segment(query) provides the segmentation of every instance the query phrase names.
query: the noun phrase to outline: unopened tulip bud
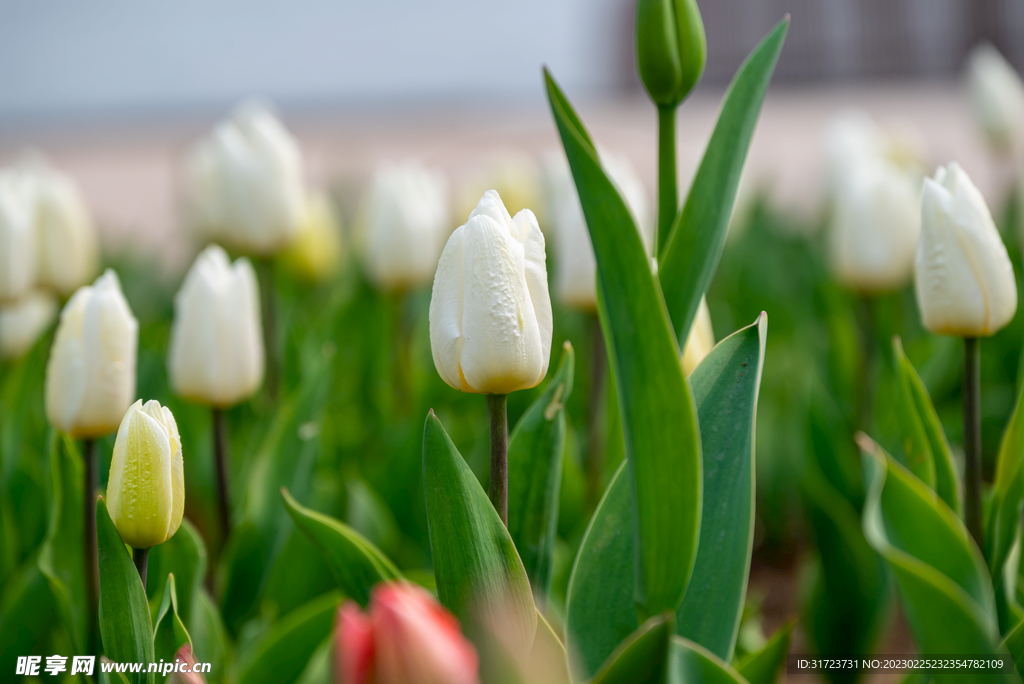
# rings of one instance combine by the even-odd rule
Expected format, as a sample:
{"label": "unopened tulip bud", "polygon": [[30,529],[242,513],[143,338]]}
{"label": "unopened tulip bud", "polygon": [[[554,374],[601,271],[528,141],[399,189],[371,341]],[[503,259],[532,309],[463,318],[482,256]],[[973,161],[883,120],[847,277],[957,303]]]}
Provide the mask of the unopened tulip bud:
{"label": "unopened tulip bud", "polygon": [[218,407],[229,407],[248,397],[259,388],[264,372],[264,355],[258,286],[255,273],[248,259],[242,258],[231,264],[225,251],[217,245],[210,245],[197,257],[175,299],[175,316],[172,328],[169,358],[169,373],[172,389],[181,396]]}
{"label": "unopened tulip bud", "polygon": [[41,159],[31,158],[18,170],[28,186],[33,201],[37,243],[37,285],[50,289],[62,296],[71,294],[74,290],[88,282],[95,274],[98,258],[97,236],[90,215],[76,184],[70,177],[47,166]]}
{"label": "unopened tulip bud", "polygon": [[302,279],[314,283],[327,281],[337,274],[341,264],[343,249],[339,219],[331,204],[331,200],[325,195],[316,195],[308,202],[305,218],[295,239],[281,256],[281,260],[285,267]]}
{"label": "unopened tulip bud", "polygon": [[175,420],[169,409],[152,400],[144,404],[139,399],[128,409],[119,427],[113,451],[106,493],[106,505],[112,521],[124,542],[135,549],[148,549],[164,542],[175,534],[181,522],[184,506],[184,486],[181,444]]}
{"label": "unopened tulip bud", "polygon": [[991,336],[1010,322],[1017,308],[1017,293],[1014,272],[1006,250],[983,197],[958,164],[952,163],[946,168],[939,168],[934,177],[926,179],[922,199],[921,237],[916,256],[915,273],[915,289],[924,327],[937,334],[965,337]]}
{"label": "unopened tulip bud", "polygon": [[363,613],[355,603],[348,602],[339,610],[335,635],[335,684],[479,684],[477,655],[473,645],[462,635],[458,621],[421,588],[405,584],[383,584],[374,590],[368,613]]}
{"label": "unopened tulip bud", "polygon": [[41,291],[33,291],[17,300],[0,303],[0,358],[11,359],[20,357],[28,351],[40,336],[51,324],[55,318],[58,310],[58,303],[51,294]]}
{"label": "unopened tulip bud", "polygon": [[427,168],[414,160],[399,165],[382,167],[375,172],[360,225],[360,241],[367,274],[375,285],[384,290],[402,290],[414,288],[429,282],[436,271],[438,259],[451,226],[447,182],[442,172]]}
{"label": "unopened tulip bud", "polygon": [[122,293],[116,274],[108,269],[93,285],[79,288],[64,307],[51,349],[46,372],[46,405],[48,419],[53,426],[75,438],[98,438],[116,430],[135,395],[138,325]]}
{"label": "unopened tulip bud", "polygon": [[0,300],[15,300],[26,294],[34,284],[36,265],[36,237],[33,219],[33,206],[27,185],[19,175],[8,171],[0,172]]}
{"label": "unopened tulip bud", "polygon": [[686,374],[690,375],[715,346],[715,340],[710,313],[705,298],[702,298],[698,311],[686,341],[683,353],[683,366]]}
{"label": "unopened tulip bud", "polygon": [[194,150],[187,170],[186,187],[191,219],[206,236],[252,254],[263,256],[276,254],[294,238],[300,227],[305,211],[301,154],[297,143],[275,116],[265,109],[250,103],[239,108],[231,119],[224,122]]}
{"label": "unopened tulip bud", "polygon": [[831,259],[833,270],[839,281],[851,288],[865,292],[878,292],[899,290],[909,281],[913,272],[921,221],[919,181],[884,160],[859,161],[847,174],[844,185],[838,188],[834,203],[831,230]]}
{"label": "unopened tulip bud", "polygon": [[993,45],[985,43],[974,48],[969,57],[967,65],[967,80],[975,115],[992,148],[1002,152],[1011,151],[1020,141],[1024,117],[1024,84],[1019,75]]}
{"label": "unopened tulip bud", "polygon": [[639,0],[637,6],[636,37],[638,70],[642,81],[652,100],[660,106],[676,106],[689,94],[701,76],[706,62],[706,41],[704,28],[696,0]]}
{"label": "unopened tulip bud", "polygon": [[552,335],[552,313],[547,283],[545,241],[532,211],[524,209],[511,218],[496,191],[486,192],[464,226],[459,227],[450,237],[439,260],[433,286],[429,315],[430,338],[434,363],[441,377],[453,388],[468,392],[500,395],[537,385],[547,373]]}

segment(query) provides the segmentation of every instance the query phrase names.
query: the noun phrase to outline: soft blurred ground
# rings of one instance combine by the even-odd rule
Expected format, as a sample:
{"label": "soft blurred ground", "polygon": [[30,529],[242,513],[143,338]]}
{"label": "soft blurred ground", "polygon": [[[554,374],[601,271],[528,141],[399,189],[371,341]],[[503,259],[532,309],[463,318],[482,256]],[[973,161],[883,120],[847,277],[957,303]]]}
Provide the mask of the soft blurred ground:
{"label": "soft blurred ground", "polygon": [[[961,85],[954,82],[896,82],[885,84],[815,87],[775,86],[770,90],[748,162],[743,191],[762,190],[777,208],[800,219],[812,218],[821,206],[822,164],[820,150],[823,128],[837,111],[854,106],[864,109],[884,127],[917,137],[926,145],[929,166],[957,159],[992,202],[1001,202],[1009,177],[988,153],[973,124]],[[298,135],[305,151],[309,178],[314,187],[332,186],[343,199],[355,200],[370,170],[378,161],[415,156],[449,171],[455,188],[478,183],[480,175],[501,157],[525,154],[536,159],[559,144],[548,111],[540,108],[469,104],[330,112],[284,112],[285,123]],[[0,163],[7,163],[28,147],[38,148],[79,180],[98,220],[107,251],[138,250],[157,255],[172,273],[184,265],[191,253],[190,239],[179,218],[180,167],[190,143],[214,125],[214,118],[189,120],[90,124],[79,128],[0,129]],[[655,111],[645,99],[577,100],[583,119],[602,146],[630,157],[653,194],[655,171]],[[680,182],[685,184],[702,153],[719,108],[723,92],[701,89],[680,109]]]}

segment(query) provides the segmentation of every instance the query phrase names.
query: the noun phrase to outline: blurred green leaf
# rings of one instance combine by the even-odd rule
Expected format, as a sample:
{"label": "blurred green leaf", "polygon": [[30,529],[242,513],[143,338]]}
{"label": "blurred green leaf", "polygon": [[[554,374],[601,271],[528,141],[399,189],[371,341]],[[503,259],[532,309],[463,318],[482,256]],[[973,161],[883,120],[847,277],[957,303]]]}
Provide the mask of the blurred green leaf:
{"label": "blurred green leaf", "polygon": [[591,684],[668,684],[673,681],[670,677],[669,656],[675,630],[674,617],[671,612],[650,618],[618,646],[591,681]]}
{"label": "blurred green leaf", "polygon": [[680,363],[680,354],[660,289],[629,210],[602,168],[596,150],[569,103],[549,74],[545,73],[549,101],[579,193],[597,261],[597,287],[600,318],[619,399],[628,460],[635,492],[637,530],[635,600],[639,611],[644,617],[679,608],[696,557],[701,511],[701,447],[693,396]]}
{"label": "blurred green leaf", "polygon": [[693,372],[690,379],[698,408],[702,439],[704,508],[701,519],[700,543],[692,576],[682,603],[676,612],[677,628],[679,635],[699,644],[727,662],[732,659],[741,618],[751,560],[754,534],[754,480],[755,468],[754,441],[758,394],[762,375],[768,316],[762,312],[755,323],[722,340]]}
{"label": "blurred green leaf", "polygon": [[670,681],[674,684],[746,684],[746,680],[730,666],[706,648],[689,640],[676,636],[671,640],[670,663]]}
{"label": "blurred green leaf", "polygon": [[[701,298],[709,287],[721,256],[746,156],[766,92],[789,26],[789,18],[783,19],[748,57],[737,73],[727,93],[715,128],[682,210],[677,218],[659,259],[659,277],[670,317],[677,339],[684,345]],[[586,207],[586,199],[581,191],[580,195]]]}
{"label": "blurred green leaf", "polygon": [[317,649],[330,634],[333,628],[335,617],[341,598],[336,592],[314,600],[289,614],[277,624],[247,652],[240,655],[236,680],[248,684],[282,684],[295,681],[302,673]]}
{"label": "blurred green leaf", "polygon": [[509,499],[508,531],[521,557],[534,591],[545,596],[549,591],[559,511],[559,498],[566,433],[565,404],[573,389],[574,354],[572,346],[566,341],[558,369],[542,394],[521,417],[511,434],[508,446],[508,493]]}
{"label": "blurred green leaf", "polygon": [[175,594],[178,614],[183,624],[189,624],[193,602],[193,597],[201,585],[206,573],[207,563],[207,554],[205,545],[197,530],[188,519],[182,519],[179,529],[169,540],[149,551],[147,593],[151,608],[158,597],[161,603],[155,605],[158,609],[165,599],[167,578],[172,573],[175,578]]}
{"label": "blurred green leaf", "polygon": [[188,631],[193,641],[193,652],[198,662],[207,662],[211,664],[210,681],[218,681],[222,678],[228,651],[228,642],[225,628],[215,603],[204,588],[200,587],[193,595],[193,609],[188,627]]}
{"label": "blurred green leaf", "polygon": [[795,623],[793,619],[781,626],[761,650],[746,657],[735,667],[738,673],[751,684],[774,684],[778,679],[785,665]]}
{"label": "blurred green leaf", "polygon": [[180,647],[185,644],[192,646],[191,639],[180,617],[174,575],[171,572],[163,583],[164,589],[163,598],[154,625],[154,657],[168,662],[173,662]]}
{"label": "blurred green leaf", "polygon": [[[527,671],[535,677],[542,674],[543,679],[539,684],[572,684],[573,681],[569,669],[568,656],[564,645],[548,621],[538,611],[538,624],[534,642],[531,649]],[[535,684],[531,682],[523,684]]]}
{"label": "blurred green leaf", "polygon": [[1012,588],[1003,579],[1012,546],[1020,533],[1021,516],[1024,509],[1024,470],[1021,466],[1024,459],[1024,391],[1018,397],[1016,406],[1006,428],[1000,448],[996,469],[996,475],[986,528],[985,543],[985,553],[996,594],[996,601],[1001,631],[1006,632],[1023,617]]}
{"label": "blurred green leaf", "polygon": [[[900,587],[903,607],[920,652],[926,655],[963,653],[980,654],[998,654],[1000,643],[992,585],[980,551],[975,546],[961,520],[928,487],[866,436],[859,435],[868,494],[863,519],[865,537],[892,568]],[[958,675],[936,672],[936,682],[959,681]],[[991,681],[1009,681],[1009,677],[993,675]]]}
{"label": "blurred green leaf", "polygon": [[1024,677],[1024,622],[1021,622],[1007,635],[1001,645],[1001,649],[1004,649],[1011,654],[1018,674]]}
{"label": "blurred green leaf", "polygon": [[[930,442],[926,434],[922,419],[919,415],[913,391],[911,375],[917,376],[905,355],[900,338],[897,336],[893,338],[893,350],[896,373],[896,393],[895,402],[896,416],[900,431],[901,443],[904,459],[903,463],[923,482],[931,488],[937,490],[936,460],[933,456]],[[948,494],[950,484],[947,471],[947,476],[944,488]]]}
{"label": "blurred green leaf", "polygon": [[84,504],[82,495],[83,465],[75,444],[65,435],[51,431],[49,441],[51,488],[51,507],[48,533],[38,555],[38,567],[49,583],[58,612],[75,648],[84,652],[88,638],[88,618],[86,612],[86,590],[83,569]]}
{"label": "blurred green leaf", "polygon": [[5,676],[12,676],[15,671],[18,656],[43,652],[48,645],[47,640],[49,630],[53,623],[57,606],[54,602],[48,581],[40,571],[35,558],[30,558],[5,581],[0,596],[0,665]]}
{"label": "blurred green leaf", "polygon": [[307,665],[298,678],[295,684],[332,684],[332,657],[333,638],[329,635],[315,650]]}
{"label": "blurred green leaf", "polygon": [[[154,662],[153,631],[150,613],[143,586],[137,570],[109,515],[103,497],[98,497],[96,503],[97,537],[99,566],[100,592],[99,619],[104,652],[107,657],[116,662]],[[152,673],[139,673],[131,675],[133,684],[151,684],[154,680]]]}
{"label": "blurred green leaf", "polygon": [[364,607],[368,604],[373,586],[380,582],[397,580],[402,576],[389,559],[360,534],[343,523],[330,517],[304,507],[297,503],[286,489],[281,489],[281,497],[296,526],[322,552],[344,593]]}
{"label": "blurred green leaf", "polygon": [[508,533],[475,476],[464,461],[434,413],[430,411],[425,422],[423,444],[423,477],[425,485],[430,542],[439,600],[465,625],[477,625],[484,614],[494,614],[508,620],[522,642],[521,647],[527,652],[533,642],[537,624],[537,614],[526,572]]}

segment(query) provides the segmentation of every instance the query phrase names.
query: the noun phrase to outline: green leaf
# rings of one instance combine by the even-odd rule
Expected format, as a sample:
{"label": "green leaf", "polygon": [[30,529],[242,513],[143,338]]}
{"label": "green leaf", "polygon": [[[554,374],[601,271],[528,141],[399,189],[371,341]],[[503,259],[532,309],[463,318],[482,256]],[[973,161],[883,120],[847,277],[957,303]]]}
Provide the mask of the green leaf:
{"label": "green leaf", "polygon": [[6,578],[0,593],[0,666],[7,677],[15,672],[17,657],[42,652],[49,646],[48,634],[55,618],[55,605],[47,578],[40,572],[35,558],[31,558]]}
{"label": "green leaf", "polygon": [[333,640],[329,635],[315,650],[308,663],[296,681],[296,684],[332,684],[333,680],[331,667]]}
{"label": "green leaf", "polygon": [[764,647],[759,651],[748,656],[737,665],[736,670],[750,684],[774,684],[778,679],[785,665],[794,627],[796,622],[791,620],[780,627]]}
{"label": "green leaf", "polygon": [[[103,498],[98,496],[96,504],[97,536],[100,585],[99,619],[104,654],[114,662],[154,662],[153,633],[150,613],[144,589],[136,568],[109,515]],[[132,684],[152,684],[154,676],[150,673],[138,673],[131,676]]]}
{"label": "green leaf", "polygon": [[1014,660],[1018,674],[1024,677],[1024,622],[1021,622],[1008,634],[1001,645],[1001,649],[1009,652]]}
{"label": "green leaf", "polygon": [[672,684],[746,684],[746,680],[730,666],[706,648],[689,640],[676,636],[671,641],[670,664],[671,680]]}
{"label": "green leaf", "polygon": [[281,489],[281,496],[297,528],[305,534],[326,559],[343,592],[364,607],[369,603],[372,587],[378,583],[400,579],[401,574],[389,559],[360,534],[343,523],[326,515],[313,511],[298,504],[286,489]]}
{"label": "green leaf", "polygon": [[154,632],[154,653],[156,659],[161,659],[167,662],[173,662],[178,649],[185,644],[192,646],[191,639],[180,617],[174,576],[173,573],[167,575],[166,581],[162,583],[165,587],[163,597],[155,623]]}
{"label": "green leaf", "polygon": [[1019,618],[1020,607],[1004,579],[1007,562],[1012,547],[1019,534],[1021,515],[1024,510],[1024,470],[1021,466],[1024,459],[1024,392],[1018,398],[1016,406],[1004,433],[997,462],[995,480],[986,528],[985,543],[985,555],[996,592],[996,599],[1000,628],[1004,632],[1012,627]]}
{"label": "green leaf", "polygon": [[911,386],[912,381],[910,375],[917,375],[905,356],[899,336],[894,336],[893,341],[893,348],[896,371],[896,390],[895,405],[896,419],[899,427],[904,459],[903,463],[923,482],[931,488],[936,490],[936,466],[930,442],[925,432],[922,420],[919,415]]}
{"label": "green leaf", "polygon": [[[865,536],[878,553],[888,562],[900,588],[903,607],[920,652],[926,655],[957,654],[999,654],[999,637],[992,585],[982,557],[960,519],[929,488],[862,433],[858,436],[868,492],[863,519]],[[941,673],[937,673],[936,682],[945,681]]]}
{"label": "green leaf", "polygon": [[[704,476],[706,491],[716,493],[706,497],[698,556],[690,586],[677,613],[678,629],[716,650],[730,655],[735,643],[749,571],[753,528],[753,443],[755,411],[762,366],[766,318],[762,318],[721,341],[691,376],[706,440]],[[624,464],[614,475],[586,531],[574,565],[567,594],[566,625],[571,642],[579,649],[584,677],[593,674],[618,643],[636,629],[638,621],[631,594],[634,579],[633,494]]]}
{"label": "green leaf", "polygon": [[544,684],[572,684],[573,680],[569,671],[568,656],[564,645],[548,621],[538,611],[538,623],[535,637],[528,663],[528,672],[536,676],[542,674]]}
{"label": "green leaf", "polygon": [[715,128],[682,210],[660,255],[659,277],[677,340],[684,344],[701,299],[709,286],[720,259],[745,160],[764,97],[788,29],[789,22],[787,18],[782,20],[751,54],[740,68],[727,93]]}
{"label": "green leaf", "polygon": [[670,680],[669,656],[675,630],[674,615],[669,612],[649,619],[619,645],[591,682],[591,684],[669,684]]}
{"label": "green leaf", "polygon": [[722,340],[694,371],[690,379],[698,408],[702,435],[704,510],[701,518],[700,543],[695,565],[686,594],[676,613],[677,629],[679,635],[699,644],[727,662],[732,659],[741,619],[751,560],[754,532],[754,439],[757,402],[762,372],[767,329],[767,316],[763,312],[755,323]]}
{"label": "green leaf", "polygon": [[508,531],[521,557],[532,586],[539,595],[546,594],[550,588],[554,548],[558,522],[559,500],[566,432],[565,406],[573,386],[574,355],[572,347],[567,340],[558,369],[540,397],[532,403],[514,428],[508,444]]}
{"label": "green leaf", "polygon": [[75,648],[84,653],[88,637],[88,618],[86,614],[86,590],[83,569],[84,504],[82,495],[83,467],[77,448],[70,439],[51,430],[49,437],[50,473],[52,480],[49,528],[38,557],[38,567],[49,583],[58,612]]}
{"label": "green leaf", "polygon": [[193,597],[193,608],[188,630],[193,642],[193,652],[198,662],[206,662],[211,664],[210,681],[218,681],[222,675],[228,650],[226,629],[219,614],[215,603],[204,588],[200,587]]}
{"label": "green leaf", "polygon": [[277,624],[245,653],[240,656],[237,677],[233,680],[247,684],[277,684],[295,681],[304,670],[320,644],[330,635],[341,598],[337,593],[332,593],[315,599],[289,614]]}
{"label": "green leaf", "polygon": [[161,602],[165,601],[167,578],[172,573],[175,578],[175,594],[177,599],[178,613],[183,624],[189,624],[190,620],[194,594],[198,591],[206,574],[207,562],[207,552],[203,541],[198,531],[187,518],[184,517],[178,530],[169,540],[149,550],[148,569],[147,593],[151,608],[161,606],[154,603],[158,598]]}
{"label": "green leaf", "polygon": [[602,168],[596,152],[572,108],[549,74],[545,73],[548,96],[582,204],[596,258],[598,308],[619,400],[627,455],[635,494],[637,531],[635,601],[643,617],[679,608],[696,556],[701,510],[701,451],[695,404],[680,361],[680,352],[658,283],[629,210]]}
{"label": "green leaf", "polygon": [[464,625],[476,625],[484,614],[498,614],[511,622],[520,635],[522,652],[528,653],[534,639],[537,623],[537,614],[526,572],[508,533],[475,476],[462,458],[434,413],[430,411],[425,422],[423,444],[423,478],[425,489],[430,543],[439,599]]}

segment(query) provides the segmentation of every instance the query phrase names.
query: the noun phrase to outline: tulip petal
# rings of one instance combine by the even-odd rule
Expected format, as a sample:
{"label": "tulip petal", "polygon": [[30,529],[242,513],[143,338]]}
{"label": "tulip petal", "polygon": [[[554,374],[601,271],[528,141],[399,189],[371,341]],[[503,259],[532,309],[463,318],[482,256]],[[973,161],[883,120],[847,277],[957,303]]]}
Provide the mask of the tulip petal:
{"label": "tulip petal", "polygon": [[449,239],[441,255],[435,276],[429,311],[431,348],[435,366],[444,381],[453,388],[463,391],[472,391],[462,376],[460,361],[463,341],[462,328],[465,284],[465,266],[464,245],[466,226],[462,226],[455,231]]}
{"label": "tulip petal", "polygon": [[338,609],[335,652],[336,670],[340,684],[371,684],[375,647],[372,621],[370,617],[362,613],[358,605],[352,601],[348,601]]}

